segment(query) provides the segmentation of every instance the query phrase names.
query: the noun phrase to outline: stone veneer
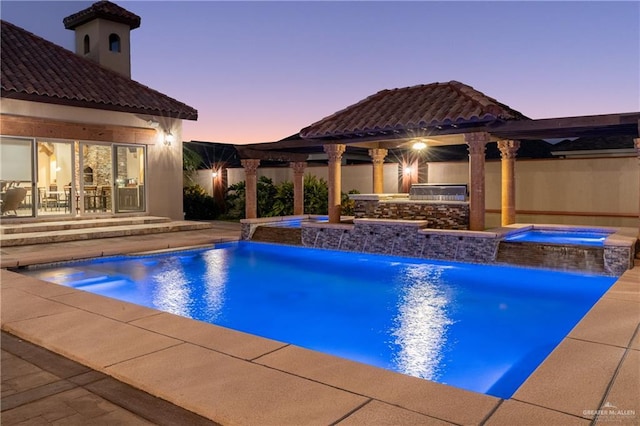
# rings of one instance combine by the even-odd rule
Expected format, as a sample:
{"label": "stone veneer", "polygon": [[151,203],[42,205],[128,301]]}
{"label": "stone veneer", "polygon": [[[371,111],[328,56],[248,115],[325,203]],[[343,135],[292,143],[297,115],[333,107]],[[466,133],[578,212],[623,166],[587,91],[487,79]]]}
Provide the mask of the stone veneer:
{"label": "stone veneer", "polygon": [[360,218],[428,221],[429,228],[465,230],[469,228],[469,203],[462,201],[444,201],[410,200],[407,194],[351,194],[350,198],[355,202],[354,213],[355,218]]}
{"label": "stone veneer", "polygon": [[[444,230],[427,228],[429,221],[421,220],[355,219],[350,223],[333,224],[311,221],[301,223],[301,245],[308,247],[441,260],[488,264],[518,265],[568,271],[583,271],[614,276],[618,276],[632,268],[635,253],[636,235],[620,230],[608,237],[603,247],[575,246],[564,246],[540,243],[515,243],[503,241],[505,235],[537,228],[568,228],[563,226],[514,225],[492,231]],[[256,228],[285,220],[310,218],[312,216],[291,216],[293,217],[265,218],[242,221],[242,240],[250,240]]]}
{"label": "stone veneer", "polygon": [[428,221],[422,220],[359,219],[354,219],[352,224],[342,224],[334,225],[319,223],[302,224],[302,242],[304,246],[400,256],[480,263],[493,263],[498,242],[498,235],[494,232],[457,231],[426,228]]}

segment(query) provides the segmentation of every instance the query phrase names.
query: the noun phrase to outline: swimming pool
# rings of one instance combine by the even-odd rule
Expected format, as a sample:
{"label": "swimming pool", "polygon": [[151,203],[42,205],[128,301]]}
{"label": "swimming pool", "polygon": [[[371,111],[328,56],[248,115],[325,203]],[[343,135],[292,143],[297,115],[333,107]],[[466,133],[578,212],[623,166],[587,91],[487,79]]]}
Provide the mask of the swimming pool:
{"label": "swimming pool", "polygon": [[526,242],[574,245],[599,246],[603,246],[605,240],[612,232],[601,230],[582,230],[560,229],[531,229],[526,231],[514,233],[507,236],[504,240],[511,242]]}
{"label": "swimming pool", "polygon": [[508,398],[611,285],[616,278],[505,267],[440,262],[246,242],[219,245],[212,249],[136,257],[117,257],[29,270],[24,273],[38,278],[308,348],[426,379],[504,398]]}

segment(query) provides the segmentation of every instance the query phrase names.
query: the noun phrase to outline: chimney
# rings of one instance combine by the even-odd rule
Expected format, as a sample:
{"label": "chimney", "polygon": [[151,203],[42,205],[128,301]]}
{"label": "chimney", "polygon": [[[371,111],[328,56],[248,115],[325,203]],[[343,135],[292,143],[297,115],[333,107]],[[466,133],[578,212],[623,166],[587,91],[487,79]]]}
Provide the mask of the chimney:
{"label": "chimney", "polygon": [[109,1],[103,0],[95,3],[88,8],[67,17],[63,21],[66,29],[75,30],[75,38],[76,54],[94,61],[105,67],[125,76],[131,79],[130,40],[130,31],[139,27],[141,21],[140,17]]}

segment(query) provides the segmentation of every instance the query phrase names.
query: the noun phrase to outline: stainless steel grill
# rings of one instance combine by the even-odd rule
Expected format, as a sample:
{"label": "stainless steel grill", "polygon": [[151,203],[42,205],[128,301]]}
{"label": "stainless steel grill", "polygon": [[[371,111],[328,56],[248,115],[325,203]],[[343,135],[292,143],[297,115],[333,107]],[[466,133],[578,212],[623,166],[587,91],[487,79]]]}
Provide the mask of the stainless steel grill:
{"label": "stainless steel grill", "polygon": [[410,189],[409,195],[409,199],[414,200],[448,201],[467,201],[468,192],[466,184],[413,184]]}

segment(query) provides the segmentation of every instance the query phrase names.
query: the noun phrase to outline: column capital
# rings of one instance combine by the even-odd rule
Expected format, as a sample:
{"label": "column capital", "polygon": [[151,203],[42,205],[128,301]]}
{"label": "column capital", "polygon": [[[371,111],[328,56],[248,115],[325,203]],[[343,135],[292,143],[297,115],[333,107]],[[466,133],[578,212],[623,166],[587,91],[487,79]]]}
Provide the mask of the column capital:
{"label": "column capital", "polygon": [[520,141],[514,140],[503,139],[499,140],[497,144],[503,159],[511,159],[515,158],[518,150],[520,146]]}
{"label": "column capital", "polygon": [[484,157],[486,145],[490,140],[490,135],[486,132],[476,132],[474,133],[465,133],[464,136],[465,142],[467,143],[470,156],[471,155],[483,155]]}
{"label": "column capital", "polygon": [[241,159],[241,164],[245,170],[245,174],[256,174],[257,169],[260,163],[260,159]]}
{"label": "column capital", "polygon": [[475,132],[473,133],[465,133],[464,135],[464,139],[467,144],[476,143],[485,143],[485,144],[491,141],[491,138],[488,132]]}
{"label": "column capital", "polygon": [[373,164],[383,164],[385,158],[388,154],[388,150],[386,149],[376,148],[374,149],[369,149],[368,152],[369,155],[372,159]]}
{"label": "column capital", "polygon": [[329,162],[340,162],[343,154],[346,149],[346,145],[342,144],[328,144],[323,146],[324,151],[328,154]]}
{"label": "column capital", "polygon": [[304,173],[305,169],[307,166],[307,162],[291,162],[290,161],[289,166],[293,169],[294,173]]}

